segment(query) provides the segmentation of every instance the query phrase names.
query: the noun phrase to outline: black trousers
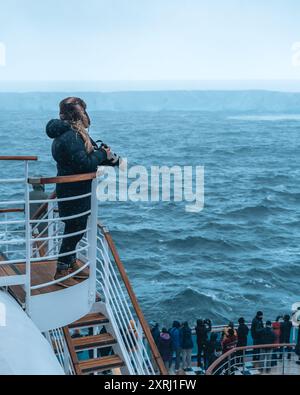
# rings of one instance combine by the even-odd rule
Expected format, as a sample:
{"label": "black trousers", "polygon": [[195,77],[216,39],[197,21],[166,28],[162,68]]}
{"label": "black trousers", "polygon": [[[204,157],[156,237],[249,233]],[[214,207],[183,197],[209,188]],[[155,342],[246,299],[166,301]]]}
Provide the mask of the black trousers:
{"label": "black trousers", "polygon": [[[87,227],[88,216],[83,216],[81,217],[64,221],[65,224],[64,235],[66,235],[82,231],[86,229]],[[84,233],[81,234],[64,238],[61,245],[60,249],[59,254],[65,254],[70,252],[76,250],[77,244],[80,242],[84,235]],[[60,257],[58,259],[58,269],[62,270],[70,268],[76,258],[76,253],[73,253],[66,256]]]}
{"label": "black trousers", "polygon": [[206,345],[203,343],[201,344],[197,344],[198,348],[197,359],[197,363],[198,367],[201,367],[202,362],[202,358],[203,356],[204,367],[206,367],[207,361]]}

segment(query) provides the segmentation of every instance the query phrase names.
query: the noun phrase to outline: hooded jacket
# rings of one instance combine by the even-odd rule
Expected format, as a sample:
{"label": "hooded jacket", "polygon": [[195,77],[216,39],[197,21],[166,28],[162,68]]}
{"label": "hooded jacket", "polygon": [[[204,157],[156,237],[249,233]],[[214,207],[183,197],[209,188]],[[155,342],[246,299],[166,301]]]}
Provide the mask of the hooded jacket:
{"label": "hooded jacket", "polygon": [[[68,122],[56,119],[49,121],[46,127],[46,132],[49,138],[53,139],[52,150],[52,155],[57,164],[57,176],[67,176],[77,174],[96,172],[98,166],[102,164],[106,161],[107,157],[106,151],[102,149],[93,152],[89,154],[86,151],[85,145],[83,140],[78,133],[72,129]],[[56,189],[57,197],[60,198],[83,195],[91,192],[91,181],[80,182],[65,184],[57,184]],[[64,217],[81,213],[90,210],[92,200],[88,197],[83,199],[67,202],[60,202],[59,205],[60,216]],[[95,148],[96,144],[91,140]]]}
{"label": "hooded jacket", "polygon": [[164,362],[169,362],[172,357],[172,350],[173,352],[172,345],[172,341],[171,337],[169,333],[161,333],[159,338],[158,341],[158,348],[162,358]]}

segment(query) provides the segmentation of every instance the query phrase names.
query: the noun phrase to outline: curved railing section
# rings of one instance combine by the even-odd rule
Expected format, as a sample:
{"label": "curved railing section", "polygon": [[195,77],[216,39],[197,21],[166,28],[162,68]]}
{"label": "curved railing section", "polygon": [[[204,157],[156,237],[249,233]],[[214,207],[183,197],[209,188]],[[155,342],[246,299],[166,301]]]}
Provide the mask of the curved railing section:
{"label": "curved railing section", "polygon": [[[0,160],[24,162],[24,178],[11,178],[1,179],[0,183],[3,189],[9,185],[14,185],[14,198],[5,199],[0,201],[0,251],[3,255],[0,264],[6,271],[14,272],[14,275],[0,275],[0,286],[22,286],[25,292],[26,298],[24,306],[29,316],[31,311],[32,292],[37,291],[41,292],[48,287],[60,284],[69,279],[75,277],[80,273],[88,268],[90,273],[89,278],[90,299],[96,299],[96,261],[92,249],[96,251],[97,221],[96,173],[62,177],[44,178],[29,178],[28,163],[38,159],[35,157],[0,157]],[[79,269],[64,277],[56,280],[52,278],[40,283],[32,284],[32,268],[34,264],[45,262],[54,261],[73,254],[77,255],[82,263]],[[58,199],[55,193],[51,193],[48,198],[39,200],[30,198],[30,188],[36,184],[43,185],[52,185],[52,191],[57,184],[88,181],[92,182],[92,191],[83,195]],[[91,198],[91,209],[77,214],[64,217],[59,216],[58,208],[59,202],[67,202],[71,205],[75,205],[85,198]],[[64,234],[64,222],[70,220],[79,218],[84,216],[89,216],[87,227],[79,232]],[[84,244],[77,245],[76,249],[63,254],[59,252],[62,240],[79,235],[86,235]],[[25,264],[25,272],[18,270],[20,264]],[[34,211],[34,207],[39,208]]]}
{"label": "curved railing section", "polygon": [[210,366],[206,372],[207,376],[216,375],[259,375],[263,374],[286,375],[300,374],[300,366],[297,365],[293,358],[295,344],[290,344],[284,343],[282,344],[263,345],[234,348],[221,356]]}
{"label": "curved railing section", "polygon": [[[0,184],[2,200],[0,200],[0,250],[2,258],[0,264],[0,269],[5,265],[15,265],[26,260],[26,221],[24,214],[26,211],[25,205],[26,201],[26,191],[28,188],[29,162],[38,160],[37,156],[0,156],[0,161],[6,161],[7,165],[6,174],[14,174],[19,167],[22,166],[20,170],[23,174],[23,178],[8,178],[0,179]],[[30,284],[28,272],[20,275],[0,276],[0,286],[21,285],[25,287],[28,293],[30,289]],[[12,198],[7,193],[13,186],[14,194]],[[11,170],[9,162],[17,162]]]}

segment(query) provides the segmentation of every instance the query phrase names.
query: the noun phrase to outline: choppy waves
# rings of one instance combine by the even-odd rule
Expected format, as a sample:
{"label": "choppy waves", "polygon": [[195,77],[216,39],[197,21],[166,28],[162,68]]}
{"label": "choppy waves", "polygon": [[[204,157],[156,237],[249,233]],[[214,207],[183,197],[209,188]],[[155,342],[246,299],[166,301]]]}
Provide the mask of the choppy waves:
{"label": "choppy waves", "polygon": [[[143,204],[123,203],[108,203],[100,205],[101,220],[109,226],[146,316],[150,320],[156,320],[168,325],[175,319],[193,321],[198,318],[211,318],[217,323],[245,316],[249,321],[258,308],[263,309],[267,317],[273,319],[280,313],[288,312],[291,304],[299,299],[300,255],[299,214],[300,190],[299,175],[300,115],[281,115],[263,116],[251,115],[230,117],[226,114],[178,113],[93,113],[94,129],[100,132],[92,137],[106,141],[118,152],[132,162],[148,166],[159,163],[164,164],[204,165],[206,173],[205,184],[206,193],[204,211],[195,215],[186,213],[182,204],[168,203]],[[6,114],[0,114],[0,130],[5,130],[10,126],[6,147],[15,147],[15,154],[37,154],[41,160],[33,170],[33,174],[55,175],[55,167],[51,158],[51,143],[43,134],[45,123],[53,114]],[[18,196],[18,192],[6,188],[2,193]],[[4,178],[8,170],[1,167],[0,178]],[[13,153],[7,148],[3,148],[3,155]],[[22,135],[22,146],[13,146],[19,140]],[[13,118],[15,128],[10,127]]]}

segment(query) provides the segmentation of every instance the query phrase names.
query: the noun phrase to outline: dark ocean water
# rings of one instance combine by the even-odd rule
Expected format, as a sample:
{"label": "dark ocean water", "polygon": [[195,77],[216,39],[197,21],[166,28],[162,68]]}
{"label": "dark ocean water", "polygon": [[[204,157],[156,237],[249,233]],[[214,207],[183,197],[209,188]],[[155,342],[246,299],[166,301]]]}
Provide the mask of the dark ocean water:
{"label": "dark ocean water", "polygon": [[[278,314],[289,312],[292,303],[300,299],[299,279],[300,275],[300,168],[299,150],[300,146],[300,116],[264,116],[216,113],[180,112],[99,112],[91,114],[93,121],[92,136],[107,142],[133,165],[205,165],[205,209],[199,214],[185,213],[184,203],[104,203],[100,209],[102,219],[110,228],[137,295],[141,303],[147,318],[169,326],[173,319],[193,321],[198,318],[211,318],[217,324],[231,319],[236,321],[242,314],[249,321],[258,309],[264,310],[266,318],[275,319]],[[39,163],[31,167],[32,174],[55,175],[56,171],[51,155],[51,142],[44,133],[45,122],[56,115],[52,113],[14,113],[0,114],[1,155],[33,154],[39,156]],[[0,178],[17,175],[21,165],[0,163]],[[11,186],[2,189],[2,196],[19,194]]]}

